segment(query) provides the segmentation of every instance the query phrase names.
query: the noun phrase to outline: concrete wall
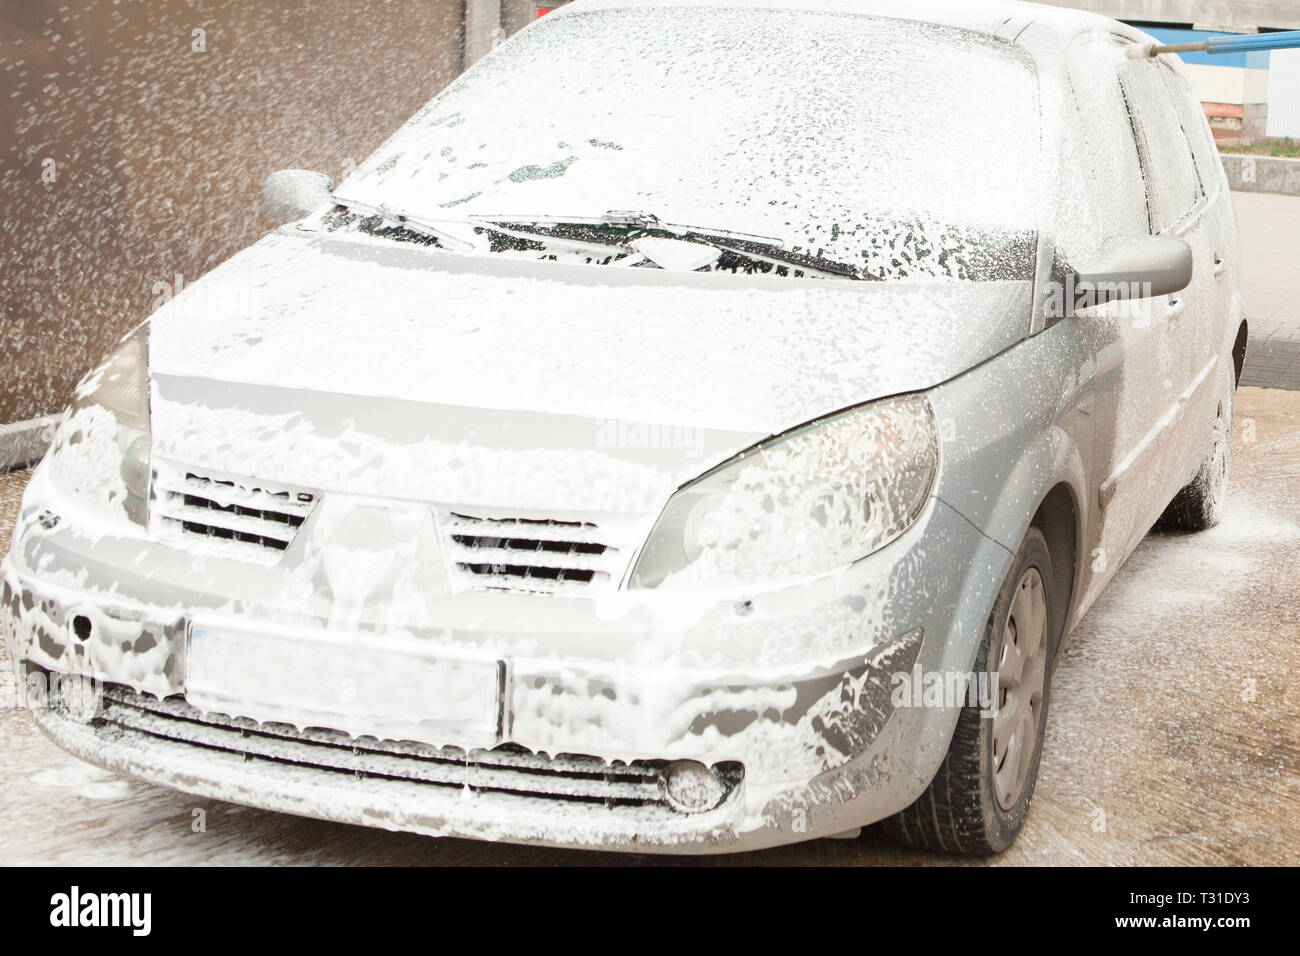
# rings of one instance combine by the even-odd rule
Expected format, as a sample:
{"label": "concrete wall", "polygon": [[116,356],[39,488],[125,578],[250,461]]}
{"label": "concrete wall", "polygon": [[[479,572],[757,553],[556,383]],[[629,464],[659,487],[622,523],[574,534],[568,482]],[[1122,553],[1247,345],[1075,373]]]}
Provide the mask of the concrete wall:
{"label": "concrete wall", "polygon": [[[339,179],[462,70],[463,0],[394,0],[366,5],[349,0],[163,0],[125,3],[12,0],[0,3],[0,248],[0,426],[61,411],[77,379],[106,353],[114,341],[148,315],[159,301],[269,230],[260,208],[260,183],[277,168],[306,166]],[[5,431],[0,445],[20,441]]]}
{"label": "concrete wall", "polygon": [[1234,190],[1252,192],[1269,192],[1300,196],[1300,159],[1279,158],[1224,154],[1222,158],[1230,186]]}
{"label": "concrete wall", "polygon": [[507,32],[504,26],[504,20],[507,15],[507,0],[465,0],[465,49],[464,64],[466,68],[478,61],[506,37]]}

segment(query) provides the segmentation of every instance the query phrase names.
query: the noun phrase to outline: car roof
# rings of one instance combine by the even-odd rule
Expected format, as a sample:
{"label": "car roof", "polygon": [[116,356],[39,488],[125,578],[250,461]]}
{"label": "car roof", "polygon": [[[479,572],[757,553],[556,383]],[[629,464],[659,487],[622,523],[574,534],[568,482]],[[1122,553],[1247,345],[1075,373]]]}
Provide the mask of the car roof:
{"label": "car roof", "polygon": [[1042,66],[1050,63],[1080,34],[1101,31],[1119,35],[1134,42],[1150,42],[1152,38],[1139,30],[1104,16],[1084,11],[1016,0],[910,0],[901,6],[897,0],[578,0],[554,11],[551,16],[570,14],[596,9],[702,7],[788,10],[792,12],[835,12],[921,22],[952,27],[1001,38],[1021,46]]}

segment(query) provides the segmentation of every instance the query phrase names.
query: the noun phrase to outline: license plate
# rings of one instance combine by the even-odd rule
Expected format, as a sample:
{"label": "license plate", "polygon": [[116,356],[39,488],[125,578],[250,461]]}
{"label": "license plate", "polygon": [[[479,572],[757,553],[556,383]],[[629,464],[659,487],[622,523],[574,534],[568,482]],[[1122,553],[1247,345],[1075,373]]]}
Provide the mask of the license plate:
{"label": "license plate", "polygon": [[505,665],[499,661],[424,656],[381,647],[363,637],[341,639],[335,635],[267,635],[230,626],[194,624],[190,630],[186,688],[187,701],[201,710],[251,718],[260,722],[285,722],[300,728],[317,727],[396,740],[412,740],[436,745],[491,746],[497,743]]}

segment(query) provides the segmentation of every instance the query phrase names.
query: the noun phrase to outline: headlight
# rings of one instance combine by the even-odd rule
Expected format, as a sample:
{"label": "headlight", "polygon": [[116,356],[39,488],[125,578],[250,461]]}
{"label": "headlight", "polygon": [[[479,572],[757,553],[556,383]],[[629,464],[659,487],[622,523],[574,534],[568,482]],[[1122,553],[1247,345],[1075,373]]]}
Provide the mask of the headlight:
{"label": "headlight", "polygon": [[150,474],[149,389],[148,384],[148,326],[143,324],[121,341],[115,350],[78,385],[73,401],[46,460],[53,483],[79,503],[113,515],[122,513],[137,524],[146,525]]}
{"label": "headlight", "polygon": [[881,548],[902,534],[919,516],[929,496],[939,464],[938,436],[929,402],[922,396],[906,396],[861,406],[769,440],[677,491],[658,520],[629,580],[633,588],[675,587],[706,588],[809,577],[843,567]]}

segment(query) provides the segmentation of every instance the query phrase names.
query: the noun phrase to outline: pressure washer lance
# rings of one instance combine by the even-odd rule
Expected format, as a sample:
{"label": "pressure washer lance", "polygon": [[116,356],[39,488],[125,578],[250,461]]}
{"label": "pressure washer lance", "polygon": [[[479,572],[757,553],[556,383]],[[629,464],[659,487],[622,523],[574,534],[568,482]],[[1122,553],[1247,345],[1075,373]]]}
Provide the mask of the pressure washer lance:
{"label": "pressure washer lance", "polygon": [[1161,45],[1154,43],[1129,47],[1129,57],[1136,59],[1152,57],[1167,53],[1202,52],[1209,54],[1221,54],[1244,53],[1283,49],[1300,48],[1300,31],[1287,31],[1244,35],[1223,36],[1195,43]]}

